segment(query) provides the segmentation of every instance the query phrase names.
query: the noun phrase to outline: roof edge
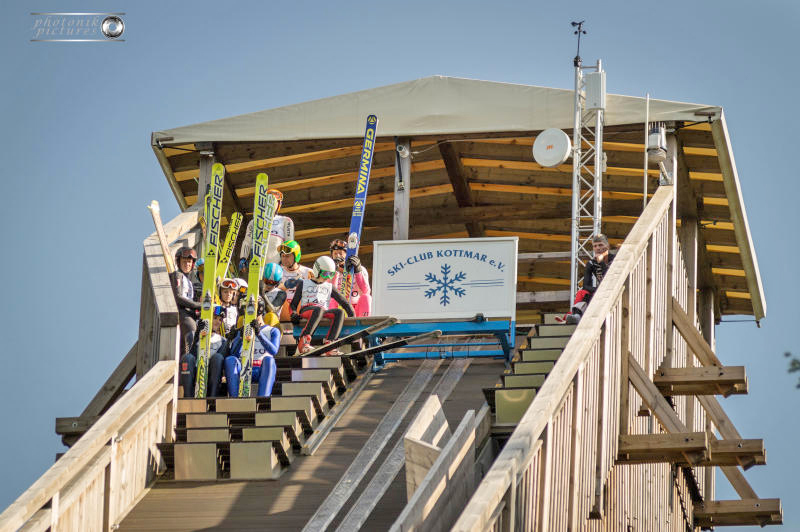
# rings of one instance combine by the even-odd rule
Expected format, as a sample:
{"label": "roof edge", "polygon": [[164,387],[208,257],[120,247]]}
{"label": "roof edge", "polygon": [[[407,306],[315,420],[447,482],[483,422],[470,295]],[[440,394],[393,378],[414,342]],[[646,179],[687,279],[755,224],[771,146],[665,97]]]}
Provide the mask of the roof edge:
{"label": "roof edge", "polygon": [[728,199],[737,245],[740,250],[748,288],[750,293],[754,316],[757,323],[766,316],[766,303],[755,250],[753,243],[730,139],[723,110],[719,119],[712,122],[712,134],[723,178],[723,183]]}

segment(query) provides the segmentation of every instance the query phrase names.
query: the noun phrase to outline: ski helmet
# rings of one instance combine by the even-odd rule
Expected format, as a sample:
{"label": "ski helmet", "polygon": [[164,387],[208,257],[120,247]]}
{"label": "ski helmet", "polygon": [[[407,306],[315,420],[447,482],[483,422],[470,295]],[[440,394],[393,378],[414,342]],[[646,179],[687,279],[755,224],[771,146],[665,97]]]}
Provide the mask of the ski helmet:
{"label": "ski helmet", "polygon": [[263,280],[271,283],[278,284],[282,280],[283,274],[283,270],[281,266],[275,263],[270,263],[265,266],[263,274]]}
{"label": "ski helmet", "polygon": [[175,257],[176,261],[178,261],[182,258],[191,258],[195,263],[197,260],[197,254],[195,250],[191,248],[184,246],[177,250]]}
{"label": "ski helmet", "polygon": [[283,194],[277,189],[271,188],[267,190],[267,194],[274,196],[278,204],[276,211],[279,210],[282,204],[283,200]]}
{"label": "ski helmet", "polygon": [[244,279],[240,278],[236,278],[235,280],[237,284],[239,293],[242,296],[246,295],[248,288],[248,284]]}
{"label": "ski helmet", "polygon": [[331,279],[334,277],[336,269],[335,263],[331,257],[323,255],[316,260],[313,267],[313,275],[318,278],[325,279]]}
{"label": "ski helmet", "polygon": [[299,244],[295,240],[291,240],[283,243],[279,248],[281,254],[293,253],[295,257],[295,262],[299,263],[301,258],[301,248]]}
{"label": "ski helmet", "polygon": [[332,240],[329,247],[329,251],[338,250],[346,250],[347,248],[347,242],[341,239],[335,239],[333,240]]}

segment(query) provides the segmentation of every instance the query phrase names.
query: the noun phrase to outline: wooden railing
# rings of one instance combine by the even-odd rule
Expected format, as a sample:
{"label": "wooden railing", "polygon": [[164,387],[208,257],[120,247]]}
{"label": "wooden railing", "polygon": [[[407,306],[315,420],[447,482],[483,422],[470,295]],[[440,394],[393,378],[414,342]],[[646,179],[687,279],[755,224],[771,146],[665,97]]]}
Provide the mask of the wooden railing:
{"label": "wooden railing", "polygon": [[[156,238],[153,234],[144,241],[140,332],[137,342],[90,404],[91,409],[105,412],[102,416],[86,421],[88,429],[72,447],[27,490],[0,515],[0,532],[19,530],[113,530],[139,499],[146,488],[164,467],[156,443],[173,440],[177,404],[179,319],[163,255]],[[197,212],[185,212],[164,226],[167,239],[173,241],[172,252],[182,245],[194,246],[198,239]],[[122,388],[130,377],[131,359],[135,351],[136,383],[123,394]]]}
{"label": "wooden railing", "polygon": [[[651,376],[660,365],[687,366],[687,347],[681,336],[673,333],[671,312],[673,296],[685,306],[687,286],[686,277],[675,235],[674,187],[661,186],[619,249],[614,261],[563,353],[456,523],[454,530],[583,530],[594,520],[599,528],[623,530],[630,524],[635,530],[685,530],[685,521],[692,521],[688,482],[683,470],[671,468],[670,464],[640,464],[614,468],[620,434],[648,434],[662,431],[629,384],[627,367],[632,358]],[[676,398],[675,410],[680,418],[698,430],[705,430],[705,415],[694,397],[688,409],[686,398]],[[627,494],[648,492],[648,510],[630,508],[641,499]],[[702,491],[705,476],[695,475]],[[680,504],[688,505],[681,520]]]}

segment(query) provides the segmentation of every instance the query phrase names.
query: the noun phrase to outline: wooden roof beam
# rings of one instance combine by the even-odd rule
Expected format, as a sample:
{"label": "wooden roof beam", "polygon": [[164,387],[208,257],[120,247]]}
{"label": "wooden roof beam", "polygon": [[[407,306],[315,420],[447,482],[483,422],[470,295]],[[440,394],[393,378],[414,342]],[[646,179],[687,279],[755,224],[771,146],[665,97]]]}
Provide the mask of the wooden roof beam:
{"label": "wooden roof beam", "polygon": [[[446,170],[451,183],[456,200],[459,207],[471,207],[475,205],[473,195],[467,177],[467,171],[463,165],[459,155],[451,142],[443,142],[438,145],[439,150]],[[465,224],[470,237],[480,237],[485,236],[485,229],[482,223],[475,221],[469,221]]]}

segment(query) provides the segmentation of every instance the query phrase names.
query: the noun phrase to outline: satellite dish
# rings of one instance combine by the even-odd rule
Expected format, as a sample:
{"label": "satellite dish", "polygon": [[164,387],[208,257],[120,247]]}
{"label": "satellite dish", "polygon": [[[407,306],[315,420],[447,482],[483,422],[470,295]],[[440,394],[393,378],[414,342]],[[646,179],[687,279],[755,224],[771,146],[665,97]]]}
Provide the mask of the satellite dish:
{"label": "satellite dish", "polygon": [[537,136],[533,146],[533,159],[540,165],[544,167],[554,167],[563,164],[571,154],[572,147],[571,142],[567,134],[561,130],[556,128],[551,128],[543,131]]}

